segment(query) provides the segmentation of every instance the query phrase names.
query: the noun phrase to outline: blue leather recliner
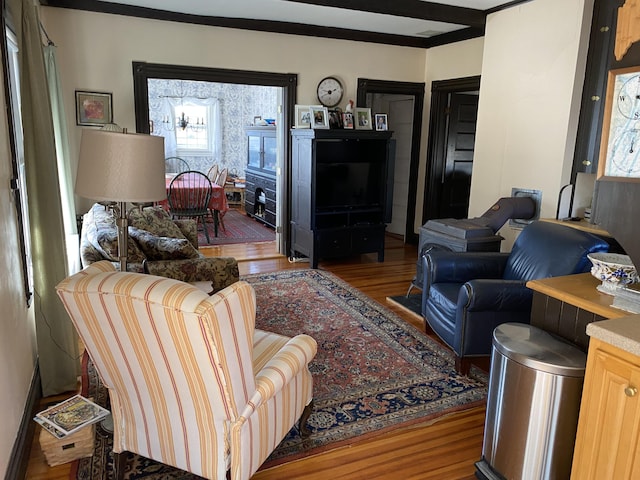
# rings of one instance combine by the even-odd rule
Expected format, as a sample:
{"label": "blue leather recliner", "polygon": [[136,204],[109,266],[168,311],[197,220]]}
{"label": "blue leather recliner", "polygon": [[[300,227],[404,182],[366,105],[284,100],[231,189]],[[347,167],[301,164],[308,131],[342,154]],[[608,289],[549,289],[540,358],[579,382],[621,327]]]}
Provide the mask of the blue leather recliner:
{"label": "blue leather recliner", "polygon": [[491,355],[492,335],[496,326],[506,322],[516,322],[529,323],[533,292],[525,286],[529,280],[588,272],[592,266],[586,254],[608,251],[609,244],[597,236],[574,228],[543,221],[536,221],[525,227],[516,240],[511,253],[489,252],[457,252],[434,250],[423,257],[423,271],[422,314],[427,324],[456,354],[456,368],[460,373],[467,374],[470,366],[470,357]]}

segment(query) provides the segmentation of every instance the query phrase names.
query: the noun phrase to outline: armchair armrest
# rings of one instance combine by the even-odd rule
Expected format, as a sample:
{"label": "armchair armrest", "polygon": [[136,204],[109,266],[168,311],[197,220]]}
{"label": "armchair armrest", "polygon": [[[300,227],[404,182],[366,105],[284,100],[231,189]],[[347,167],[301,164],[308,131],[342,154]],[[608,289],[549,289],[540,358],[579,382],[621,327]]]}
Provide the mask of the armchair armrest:
{"label": "armchair armrest", "polygon": [[458,299],[458,307],[462,307],[468,311],[492,311],[515,312],[521,311],[529,314],[533,294],[531,290],[526,287],[526,282],[518,280],[484,279],[477,279],[466,282],[460,292]]}
{"label": "armchair armrest", "polygon": [[463,283],[469,280],[479,278],[501,278],[510,254],[498,252],[466,252],[432,251],[423,257],[424,277],[423,285],[428,286],[434,283]]}
{"label": "armchair armrest", "polygon": [[300,334],[289,340],[266,364],[256,375],[256,390],[249,400],[241,416],[247,418],[260,406],[275,395],[304,368],[314,357],[317,351],[317,343],[311,336]]}
{"label": "armchair armrest", "polygon": [[201,257],[190,259],[145,261],[145,273],[174,279],[187,282],[211,281],[213,292],[214,293],[238,281],[239,275],[237,260],[232,257]]}

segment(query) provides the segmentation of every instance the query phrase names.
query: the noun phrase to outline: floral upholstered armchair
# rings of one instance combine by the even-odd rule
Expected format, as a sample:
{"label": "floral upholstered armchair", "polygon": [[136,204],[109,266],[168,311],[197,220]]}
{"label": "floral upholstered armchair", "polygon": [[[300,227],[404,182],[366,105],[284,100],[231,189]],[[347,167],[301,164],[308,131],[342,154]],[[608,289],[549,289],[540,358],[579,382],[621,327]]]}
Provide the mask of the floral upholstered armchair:
{"label": "floral upholstered armchair", "polygon": [[[160,207],[134,208],[129,214],[129,225],[128,258],[127,271],[152,274],[191,283],[211,282],[211,294],[239,280],[238,266],[236,259],[231,257],[206,258],[198,249],[197,224],[192,219],[173,220],[165,210]],[[118,235],[113,211],[97,203],[83,217],[80,249],[82,265],[85,267],[98,261],[107,260],[118,264]]]}
{"label": "floral upholstered armchair", "polygon": [[123,478],[125,452],[129,451],[210,479],[248,480],[295,424],[305,425],[312,405],[313,381],[308,365],[317,352],[316,340],[303,333],[292,338],[255,328],[256,299],[254,289],[242,280],[211,296],[186,283],[150,275],[115,271],[113,264],[102,260],[57,284],[57,292],[70,316],[109,394],[114,426],[113,448],[116,480]]}

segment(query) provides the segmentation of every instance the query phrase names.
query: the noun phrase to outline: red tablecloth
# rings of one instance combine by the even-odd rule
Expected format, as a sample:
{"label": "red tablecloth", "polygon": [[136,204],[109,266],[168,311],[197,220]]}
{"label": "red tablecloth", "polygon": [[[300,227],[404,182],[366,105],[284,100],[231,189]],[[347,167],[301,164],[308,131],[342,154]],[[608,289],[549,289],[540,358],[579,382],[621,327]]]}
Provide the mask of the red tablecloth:
{"label": "red tablecloth", "polygon": [[[212,184],[213,189],[211,198],[209,204],[209,208],[212,210],[216,210],[224,214],[229,208],[227,202],[226,195],[223,187],[216,184]],[[189,175],[183,177],[173,184],[174,189],[191,189],[195,187],[190,181]],[[166,177],[166,184],[167,196],[169,193],[169,187],[173,177]],[[169,210],[168,200],[166,199],[160,202],[160,204],[165,210]]]}

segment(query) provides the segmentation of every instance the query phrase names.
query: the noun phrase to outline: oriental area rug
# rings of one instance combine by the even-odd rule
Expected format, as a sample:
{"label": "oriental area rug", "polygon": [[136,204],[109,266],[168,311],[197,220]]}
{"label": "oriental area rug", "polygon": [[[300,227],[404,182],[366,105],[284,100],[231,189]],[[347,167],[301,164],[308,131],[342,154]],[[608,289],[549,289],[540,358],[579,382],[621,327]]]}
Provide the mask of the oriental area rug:
{"label": "oriental area rug", "polygon": [[[208,221],[206,225],[209,237],[209,242],[207,242],[203,229],[199,224],[198,229],[198,242],[199,246],[230,244],[266,242],[275,240],[275,233],[273,229],[249,217],[242,211],[235,209],[230,209],[225,214],[223,218],[225,229],[219,226],[217,238],[214,234],[214,225],[212,221]],[[206,217],[210,220],[212,217]]]}
{"label": "oriental area rug", "polygon": [[[261,468],[266,468],[349,444],[361,439],[422,422],[430,422],[445,415],[482,404],[486,401],[487,375],[474,367],[468,377],[456,373],[452,353],[395,314],[330,273],[319,270],[304,269],[265,274],[248,275],[241,278],[255,287],[257,302],[256,327],[290,336],[305,333],[314,337],[318,344],[318,353],[310,365],[314,380],[314,408],[307,425],[312,434],[303,441],[294,427]],[[97,425],[94,456],[79,460],[72,472],[72,480],[106,480],[111,478],[111,436]],[[200,478],[129,453],[126,478],[130,480],[189,479]],[[83,394],[108,407],[108,398],[91,363],[87,361],[83,383]]]}

